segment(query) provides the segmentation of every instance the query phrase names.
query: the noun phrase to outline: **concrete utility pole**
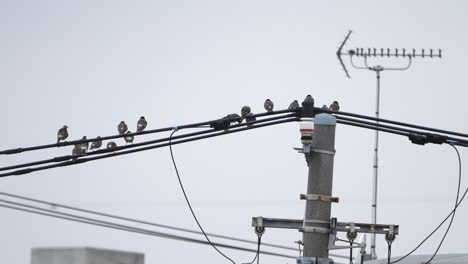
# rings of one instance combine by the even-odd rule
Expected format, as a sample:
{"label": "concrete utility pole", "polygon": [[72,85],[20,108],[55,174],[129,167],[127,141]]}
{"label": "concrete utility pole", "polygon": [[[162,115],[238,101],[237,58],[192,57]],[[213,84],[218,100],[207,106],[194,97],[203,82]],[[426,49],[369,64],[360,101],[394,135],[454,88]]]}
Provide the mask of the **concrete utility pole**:
{"label": "concrete utility pole", "polygon": [[[314,134],[310,153],[305,155],[309,155],[308,160],[309,171],[308,176],[307,196],[303,238],[304,248],[304,260],[311,258],[310,263],[334,263],[329,257],[329,231],[328,231],[331,215],[331,202],[319,198],[326,197],[331,197],[332,193],[334,153],[336,118],[327,114],[320,114],[315,117],[314,124]],[[309,227],[314,226],[313,228],[306,228]],[[322,228],[316,228],[322,226]]]}

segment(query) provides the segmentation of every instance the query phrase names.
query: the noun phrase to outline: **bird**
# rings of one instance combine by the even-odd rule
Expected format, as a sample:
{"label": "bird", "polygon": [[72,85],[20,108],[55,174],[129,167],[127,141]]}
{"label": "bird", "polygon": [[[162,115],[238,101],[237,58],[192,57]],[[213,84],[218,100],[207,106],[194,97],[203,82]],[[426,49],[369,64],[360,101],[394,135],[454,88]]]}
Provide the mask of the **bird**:
{"label": "bird", "polygon": [[68,128],[65,124],[63,127],[58,130],[57,137],[57,142],[58,144],[61,140],[65,140],[69,135],[67,129]]}
{"label": "bird", "polygon": [[147,122],[145,118],[143,117],[145,116],[141,116],[137,123],[137,132],[142,132],[147,126]]}
{"label": "bird", "polygon": [[256,117],[251,113],[249,113],[248,115],[247,113],[246,120],[247,124],[248,122],[247,126],[250,127],[254,125],[252,124],[248,124],[251,122],[252,122],[256,121]]}
{"label": "bird", "polygon": [[335,101],[330,105],[329,110],[336,112],[339,111],[340,107],[339,108],[339,103],[336,101]]}
{"label": "bird", "polygon": [[82,152],[82,154],[86,153],[86,150],[87,152],[89,146],[89,142],[88,142],[85,140],[87,140],[87,137],[86,136],[82,136],[84,137],[80,140],[82,141],[86,141],[86,142],[80,143],[79,146],[80,144],[80,148]]}
{"label": "bird", "polygon": [[117,144],[115,142],[111,141],[112,142],[108,142],[107,145],[107,149],[112,149],[117,147]]}
{"label": "bird", "polygon": [[251,108],[248,106],[243,106],[241,110],[241,115],[244,119],[250,112],[251,114]]}
{"label": "bird", "polygon": [[303,102],[302,103],[303,106],[305,103],[310,103],[314,104],[314,99],[311,95],[307,95]]}
{"label": "bird", "polygon": [[295,100],[289,105],[288,109],[291,110],[295,110],[299,108],[299,105],[297,100]]}
{"label": "bird", "polygon": [[127,135],[132,133],[130,132],[132,131],[127,131],[125,136],[124,139],[126,143],[133,143],[134,137],[133,135]]}
{"label": "bird", "polygon": [[325,103],[322,107],[322,109],[328,110],[329,108]]}
{"label": "bird", "polygon": [[82,155],[82,152],[80,144],[76,144],[72,150],[72,155]]}
{"label": "bird", "polygon": [[128,129],[128,127],[124,121],[121,121],[118,126],[118,131],[120,135],[123,135]]}
{"label": "bird", "polygon": [[100,136],[98,136],[96,141],[93,141],[91,144],[90,150],[97,149],[101,147],[102,145],[102,139],[101,141]]}
{"label": "bird", "polygon": [[231,123],[235,123],[236,121],[240,124],[242,123],[242,119],[238,114],[234,113],[232,114],[228,114],[225,118],[229,119],[230,124]]}
{"label": "bird", "polygon": [[274,107],[274,106],[273,102],[269,99],[266,99],[265,104],[264,102],[264,107],[267,111],[268,112],[272,112]]}

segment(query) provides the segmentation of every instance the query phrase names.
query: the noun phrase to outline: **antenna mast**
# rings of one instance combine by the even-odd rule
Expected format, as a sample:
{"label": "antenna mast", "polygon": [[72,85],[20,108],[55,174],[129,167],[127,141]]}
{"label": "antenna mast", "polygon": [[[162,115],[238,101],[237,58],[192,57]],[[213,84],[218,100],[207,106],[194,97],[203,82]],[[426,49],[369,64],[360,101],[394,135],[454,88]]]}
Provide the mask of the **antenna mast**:
{"label": "antenna mast", "polygon": [[[386,71],[403,71],[408,69],[411,67],[413,59],[418,58],[442,58],[442,52],[440,48],[436,54],[432,48],[427,54],[423,48],[418,54],[414,48],[409,52],[405,49],[393,49],[395,50],[380,48],[356,48],[343,52],[343,48],[348,40],[352,32],[350,29],[345,38],[339,47],[336,54],[341,65],[347,77],[351,78],[342,59],[342,56],[349,56],[351,65],[356,69],[361,70],[368,70],[376,72],[376,104],[375,117],[379,119],[380,113],[380,86],[381,72]],[[375,131],[373,170],[373,180],[372,203],[371,208],[372,214],[371,224],[377,224],[377,203],[378,181],[378,157],[379,131]],[[367,59],[371,57],[389,58],[401,58],[407,60],[407,65],[402,67],[386,67],[379,65],[369,65]],[[371,236],[370,252],[372,259],[376,259],[376,235],[374,232]],[[360,66],[356,65],[353,59],[354,57],[363,58],[364,65]],[[376,123],[380,123],[377,120]]]}

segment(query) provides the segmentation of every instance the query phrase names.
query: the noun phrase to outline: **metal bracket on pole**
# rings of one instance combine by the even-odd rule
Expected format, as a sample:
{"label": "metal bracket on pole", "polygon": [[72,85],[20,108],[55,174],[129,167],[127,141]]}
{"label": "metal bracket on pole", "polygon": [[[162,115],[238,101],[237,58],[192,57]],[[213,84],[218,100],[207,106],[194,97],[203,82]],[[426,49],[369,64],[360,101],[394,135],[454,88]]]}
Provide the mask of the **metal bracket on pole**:
{"label": "metal bracket on pole", "polygon": [[337,197],[333,197],[325,195],[311,194],[300,194],[300,199],[303,200],[318,200],[326,202],[330,202],[337,203],[339,202],[339,198]]}

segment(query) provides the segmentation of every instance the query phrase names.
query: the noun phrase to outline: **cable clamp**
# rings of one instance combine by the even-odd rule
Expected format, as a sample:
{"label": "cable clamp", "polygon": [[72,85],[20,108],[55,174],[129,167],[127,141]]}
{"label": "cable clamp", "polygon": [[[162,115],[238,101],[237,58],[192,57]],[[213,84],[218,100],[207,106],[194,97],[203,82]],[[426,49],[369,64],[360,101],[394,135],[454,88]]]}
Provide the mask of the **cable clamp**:
{"label": "cable clamp", "polygon": [[318,200],[326,202],[334,203],[338,203],[339,201],[339,197],[333,197],[325,195],[311,194],[300,194],[300,199],[302,200],[306,200],[311,201]]}
{"label": "cable clamp", "polygon": [[336,151],[334,150],[330,150],[314,149],[310,149],[311,152],[314,152],[322,154],[335,155]]}
{"label": "cable clamp", "polygon": [[171,130],[177,131],[180,129],[176,126],[171,128],[173,129]]}

